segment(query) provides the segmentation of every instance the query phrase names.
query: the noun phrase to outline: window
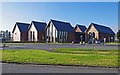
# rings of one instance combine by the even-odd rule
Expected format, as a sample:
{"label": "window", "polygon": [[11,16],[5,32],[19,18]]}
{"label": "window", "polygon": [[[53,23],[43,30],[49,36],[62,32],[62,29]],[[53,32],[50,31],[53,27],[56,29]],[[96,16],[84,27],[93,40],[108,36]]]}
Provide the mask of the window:
{"label": "window", "polygon": [[58,33],[56,29],[56,38],[58,35]]}
{"label": "window", "polygon": [[66,41],[67,43],[67,38],[68,34],[66,31]]}
{"label": "window", "polygon": [[66,33],[64,30],[64,35],[65,37],[65,33]]}
{"label": "window", "polygon": [[63,30],[62,33],[62,38],[64,35],[63,34]]}
{"label": "window", "polygon": [[60,38],[61,40],[61,31],[59,31]]}
{"label": "window", "polygon": [[33,30],[33,41],[35,41],[35,32]]}
{"label": "window", "polygon": [[32,31],[30,31],[30,41],[32,41]]}
{"label": "window", "polygon": [[53,35],[53,24],[52,26],[52,37]]}
{"label": "window", "polygon": [[91,38],[91,34],[93,33],[89,32],[89,40]]}
{"label": "window", "polygon": [[96,33],[92,32],[92,37],[95,38],[95,34]]}

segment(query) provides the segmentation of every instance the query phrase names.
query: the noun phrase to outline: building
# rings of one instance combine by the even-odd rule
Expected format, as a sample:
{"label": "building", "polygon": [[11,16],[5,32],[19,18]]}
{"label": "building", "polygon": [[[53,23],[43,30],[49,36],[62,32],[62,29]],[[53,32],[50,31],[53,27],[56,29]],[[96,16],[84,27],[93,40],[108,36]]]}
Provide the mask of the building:
{"label": "building", "polygon": [[116,35],[116,41],[120,43],[120,31],[119,29]]}
{"label": "building", "polygon": [[14,27],[12,32],[13,34],[12,35],[13,41],[17,41],[24,42],[28,41],[28,28],[30,24],[17,22],[16,23]]}
{"label": "building", "polygon": [[29,28],[28,33],[28,40],[31,41],[44,42],[45,42],[45,35],[46,31],[45,33],[45,28],[47,25],[47,24],[42,22],[32,21]]}
{"label": "building", "polygon": [[74,29],[75,31],[75,41],[78,42],[85,42],[85,32],[87,28],[85,28],[87,27],[83,25],[79,25],[77,24]]}
{"label": "building", "polygon": [[55,42],[53,43],[58,42],[63,42],[61,43],[66,42],[70,42],[74,41],[74,30],[70,23],[66,22],[65,22],[54,20],[51,19],[48,24],[46,28],[46,40],[49,42]]}
{"label": "building", "polygon": [[7,42],[11,41],[11,32],[7,30],[5,31],[0,31],[0,42]]}
{"label": "building", "polygon": [[[114,42],[115,40],[115,34],[110,27],[105,26],[94,23],[91,23],[87,29],[84,25],[79,25],[77,24],[74,29],[74,27],[72,27],[70,23],[56,20],[50,19],[51,20],[47,24],[43,22],[32,21],[31,24],[16,22],[16,23],[13,29],[12,34],[13,32],[12,37],[13,41],[26,42],[28,41],[33,42],[50,42],[57,43],[55,42],[61,43],[65,43],[74,41],[75,42],[92,42],[92,43],[97,41],[104,42]],[[7,30],[6,34],[4,34],[7,38],[8,31]],[[0,34],[0,36],[4,36],[2,35]]]}
{"label": "building", "polygon": [[98,40],[102,42],[114,42],[115,37],[115,33],[113,32],[111,28],[101,25],[93,23],[92,22],[86,31],[86,40],[87,42],[91,42],[98,41]]}

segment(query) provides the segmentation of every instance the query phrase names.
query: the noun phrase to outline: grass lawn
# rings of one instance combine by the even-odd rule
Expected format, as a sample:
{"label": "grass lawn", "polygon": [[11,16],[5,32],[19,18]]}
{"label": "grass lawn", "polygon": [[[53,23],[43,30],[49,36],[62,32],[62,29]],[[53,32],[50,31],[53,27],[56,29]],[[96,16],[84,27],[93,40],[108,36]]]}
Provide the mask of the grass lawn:
{"label": "grass lawn", "polygon": [[61,65],[68,65],[85,66],[93,66],[110,67],[118,67],[118,51],[116,50],[97,50],[87,49],[71,48],[58,48],[60,49],[55,49],[55,52],[50,52],[42,50],[3,50],[2,53],[2,61],[7,62],[24,63],[29,63],[40,64],[44,64]]}
{"label": "grass lawn", "polygon": [[111,44],[115,45],[119,45],[120,43],[114,42],[110,42],[112,43],[105,43],[108,44],[113,45]]}

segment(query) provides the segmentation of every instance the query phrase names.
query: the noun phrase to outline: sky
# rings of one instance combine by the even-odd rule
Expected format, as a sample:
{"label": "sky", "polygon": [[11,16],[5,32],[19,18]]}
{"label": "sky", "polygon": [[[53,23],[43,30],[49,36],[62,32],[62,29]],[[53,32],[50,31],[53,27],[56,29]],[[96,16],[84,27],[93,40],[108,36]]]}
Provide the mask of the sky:
{"label": "sky", "polygon": [[7,30],[12,31],[13,28],[16,22],[31,23],[31,21],[37,21],[44,22],[49,23],[47,22],[51,19],[63,21],[71,23],[71,24],[74,28],[76,24],[85,25],[87,28],[92,22],[104,25],[110,27],[116,33],[118,29],[118,3],[116,2],[2,2],[2,4],[0,4],[0,7],[2,7],[2,10],[0,10],[1,11],[2,11],[2,21],[0,25],[0,30]]}

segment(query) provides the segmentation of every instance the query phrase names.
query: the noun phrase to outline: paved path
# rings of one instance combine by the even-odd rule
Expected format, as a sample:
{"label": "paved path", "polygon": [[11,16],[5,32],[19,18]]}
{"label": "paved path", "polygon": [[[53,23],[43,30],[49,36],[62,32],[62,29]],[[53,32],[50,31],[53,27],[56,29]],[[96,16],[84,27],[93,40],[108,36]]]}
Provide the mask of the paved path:
{"label": "paved path", "polygon": [[109,68],[95,68],[95,67],[93,68],[91,67],[92,68],[88,67],[90,68],[86,67],[79,67],[65,66],[58,66],[44,65],[34,65],[24,64],[26,65],[18,64],[9,64],[3,63],[2,66],[2,72],[5,73],[118,73],[118,69],[113,68],[107,69]]}

